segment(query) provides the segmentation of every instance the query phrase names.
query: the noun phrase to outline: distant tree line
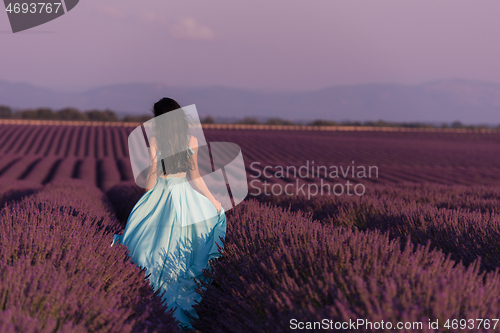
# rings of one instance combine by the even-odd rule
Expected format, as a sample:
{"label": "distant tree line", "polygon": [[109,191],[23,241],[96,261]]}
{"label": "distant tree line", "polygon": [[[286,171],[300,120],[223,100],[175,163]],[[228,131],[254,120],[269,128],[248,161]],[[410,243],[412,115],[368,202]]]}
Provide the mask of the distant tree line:
{"label": "distant tree line", "polygon": [[102,110],[94,109],[88,110],[83,112],[75,108],[68,107],[55,111],[53,109],[49,108],[22,109],[14,111],[10,106],[0,105],[0,118],[7,119],[26,119],[49,120],[59,120],[86,121],[125,122],[144,122],[152,118],[152,115],[126,116],[121,119],[118,117],[114,111],[108,109]]}
{"label": "distant tree line", "polygon": [[[256,118],[252,117],[246,117],[236,123],[243,124],[254,124],[277,125],[306,126],[361,126],[384,127],[396,127],[419,128],[464,128],[468,129],[495,128],[500,128],[500,125],[496,126],[478,125],[464,125],[459,121],[455,121],[451,124],[443,123],[440,125],[418,122],[390,122],[381,120],[375,121],[367,121],[363,122],[359,121],[345,121],[339,122],[331,120],[316,119],[312,121],[306,122],[286,120],[279,118],[271,118],[264,121],[260,121]],[[204,119],[210,118],[208,123],[215,123],[214,119],[211,116]]]}
{"label": "distant tree line", "polygon": [[[153,118],[153,115],[146,114],[135,116],[126,115],[120,120],[114,111],[108,109],[102,110],[95,109],[89,110],[83,112],[75,108],[68,107],[55,111],[50,108],[21,109],[14,111],[10,106],[0,105],[0,119],[28,119],[51,120],[93,121],[121,122],[145,122]],[[443,123],[438,126],[429,123],[413,122],[390,122],[381,120],[375,121],[346,121],[338,122],[331,120],[318,119],[307,122],[295,121],[278,118],[270,118],[265,121],[261,121],[254,117],[247,117],[232,123],[243,124],[253,124],[303,126],[364,126],[391,127],[428,128],[464,128],[468,129],[491,128],[491,126],[483,125],[464,125],[459,121],[455,121],[451,124]],[[212,124],[216,123],[215,119],[211,116],[207,116],[201,119],[202,124]],[[500,128],[499,124],[496,128]]]}

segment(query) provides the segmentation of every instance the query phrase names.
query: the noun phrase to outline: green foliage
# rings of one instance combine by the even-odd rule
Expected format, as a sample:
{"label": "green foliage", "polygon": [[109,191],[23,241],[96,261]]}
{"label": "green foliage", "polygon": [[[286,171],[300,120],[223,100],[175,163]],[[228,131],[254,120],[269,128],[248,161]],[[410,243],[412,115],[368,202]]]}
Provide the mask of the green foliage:
{"label": "green foliage", "polygon": [[[49,108],[44,107],[33,109],[22,109],[15,112],[8,106],[0,105],[0,119],[7,119],[11,118],[24,119],[66,120],[81,121],[138,122],[142,123],[152,119],[154,117],[148,114],[138,115],[126,115],[123,119],[119,119],[115,112],[109,109],[102,110],[94,109],[83,112],[73,107],[68,107],[61,109],[56,112]],[[246,117],[234,123],[241,124],[256,125],[260,124],[271,125],[276,125],[299,126],[305,125],[310,126],[355,126],[388,127],[423,128],[485,129],[492,128],[499,129],[500,125],[496,126],[478,125],[466,125],[459,121],[455,121],[450,124],[446,123],[435,125],[429,123],[417,122],[391,122],[383,120],[371,121],[346,121],[338,122],[333,120],[321,119],[317,119],[307,122],[289,120],[276,117],[270,118],[263,122],[255,117]],[[216,122],[213,116],[206,116],[200,122],[204,124],[215,124]]]}
{"label": "green foliage", "polygon": [[151,118],[152,120],[152,116],[148,115],[144,114],[146,115],[134,116],[132,116],[128,115],[123,118],[123,122],[141,122],[141,123],[149,121]]}
{"label": "green foliage", "polygon": [[[83,121],[105,121],[116,122],[121,121],[115,113],[115,112],[109,109],[105,109],[104,111],[95,109],[83,112],[74,107],[66,107],[59,110],[57,112],[50,108],[43,107],[34,109],[26,108],[28,109],[20,109],[15,112],[8,106],[0,105],[0,118],[32,119],[33,120],[60,120]],[[141,116],[128,116],[122,121],[138,121],[143,122],[149,120],[150,116],[143,115]]]}
{"label": "green foliage", "polygon": [[60,110],[56,112],[58,119],[63,120],[74,120],[72,121],[78,120],[82,120],[84,121],[89,120],[87,114],[83,113],[79,110],[75,108],[68,107]]}
{"label": "green foliage", "polygon": [[260,124],[260,121],[257,119],[253,117],[246,117],[236,123],[243,124],[252,124],[250,125]]}
{"label": "green foliage", "polygon": [[271,118],[267,120],[265,124],[270,125],[295,125],[292,121],[288,120],[286,120],[279,118]]}
{"label": "green foliage", "polygon": [[13,117],[13,113],[11,108],[7,106],[3,105],[0,105],[0,118],[11,118]]}
{"label": "green foliage", "polygon": [[103,111],[99,110],[90,110],[85,112],[85,113],[91,121],[108,121],[115,122],[120,121],[115,113],[115,112],[108,109],[107,109]]}
{"label": "green foliage", "polygon": [[212,116],[208,116],[204,118],[202,118],[204,119],[200,121],[204,124],[214,124],[215,122],[214,118]]}
{"label": "green foliage", "polygon": [[321,119],[317,119],[307,125],[312,126],[336,126],[339,124],[334,121],[330,121]]}
{"label": "green foliage", "polygon": [[52,109],[48,108],[38,108],[36,109],[29,109],[21,110],[16,112],[16,118],[21,119],[37,119],[50,120],[57,119],[57,115],[56,114]]}

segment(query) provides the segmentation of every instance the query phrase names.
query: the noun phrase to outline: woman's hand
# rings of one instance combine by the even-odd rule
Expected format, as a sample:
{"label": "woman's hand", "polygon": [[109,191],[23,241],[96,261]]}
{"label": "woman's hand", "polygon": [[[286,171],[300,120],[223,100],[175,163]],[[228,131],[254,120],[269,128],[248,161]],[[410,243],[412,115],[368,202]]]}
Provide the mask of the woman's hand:
{"label": "woman's hand", "polygon": [[222,207],[220,202],[214,199],[214,201],[212,201],[212,202],[216,208],[218,213],[220,213]]}

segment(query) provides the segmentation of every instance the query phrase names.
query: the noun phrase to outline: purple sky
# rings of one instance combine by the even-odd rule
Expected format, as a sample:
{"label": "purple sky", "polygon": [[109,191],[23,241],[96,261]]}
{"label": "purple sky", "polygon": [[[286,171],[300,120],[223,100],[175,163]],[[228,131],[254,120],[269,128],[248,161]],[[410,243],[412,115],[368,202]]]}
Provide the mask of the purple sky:
{"label": "purple sky", "polygon": [[258,0],[244,1],[198,0],[178,1],[82,0],[72,11],[53,21],[25,32],[11,34],[6,12],[0,13],[0,80],[25,82],[62,90],[78,90],[101,85],[131,82],[158,82],[176,86],[218,85],[266,90],[311,90],[336,85],[379,82],[413,84],[439,79],[464,78],[500,83],[500,19],[500,0],[465,1],[461,0],[375,1],[331,0]]}

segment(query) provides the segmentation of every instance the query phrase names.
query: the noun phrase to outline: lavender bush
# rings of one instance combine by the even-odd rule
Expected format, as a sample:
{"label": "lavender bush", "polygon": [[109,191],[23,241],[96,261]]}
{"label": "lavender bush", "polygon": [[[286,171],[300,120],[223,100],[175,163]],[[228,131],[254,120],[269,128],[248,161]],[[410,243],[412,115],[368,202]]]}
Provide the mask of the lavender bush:
{"label": "lavender bush", "polygon": [[[448,318],[499,318],[499,283],[498,268],[500,193],[498,172],[498,134],[403,133],[206,130],[208,141],[235,142],[241,147],[246,163],[261,162],[258,170],[267,165],[303,165],[307,159],[319,165],[349,165],[354,158],[359,165],[376,165],[380,167],[380,178],[366,180],[367,192],[363,197],[323,196],[307,200],[302,197],[260,197],[261,204],[250,199],[228,212],[228,230],[223,257],[213,262],[212,283],[199,290],[204,299],[196,308],[201,318],[193,321],[195,327],[206,332],[273,332],[290,331],[290,320],[317,321],[327,318],[338,321],[361,318],[373,321],[422,321],[426,332],[427,319],[444,321]],[[134,184],[128,155],[127,136],[132,128],[102,128],[78,127],[70,131],[51,126],[1,125],[0,139],[0,331],[46,332],[115,331],[177,332],[177,324],[145,279],[144,272],[127,260],[125,246],[109,247],[113,233],[120,233],[134,205],[145,192]],[[429,183],[421,185],[394,185],[403,181]],[[276,183],[286,184],[288,179],[273,179]],[[321,179],[314,177],[305,181],[316,183]],[[257,171],[247,168],[249,175],[255,176]]]}
{"label": "lavender bush", "polygon": [[23,180],[18,180],[7,178],[0,180],[0,210],[6,203],[20,200],[24,197],[34,193],[38,191],[42,188],[42,184],[40,183]]}
{"label": "lavender bush", "polygon": [[159,291],[154,292],[144,275],[144,270],[139,268],[126,257],[126,248],[122,246],[110,247],[112,236],[120,227],[106,203],[104,194],[94,187],[86,185],[82,182],[63,181],[48,185],[43,190],[16,203],[8,205],[0,212],[0,236],[4,241],[0,245],[0,311],[12,310],[11,321],[3,320],[5,327],[20,327],[23,316],[28,316],[38,321],[36,326],[49,330],[57,322],[55,330],[63,330],[64,324],[68,327],[75,326],[75,331],[81,327],[93,332],[177,332],[177,323],[162,303]]}
{"label": "lavender bush", "polygon": [[124,228],[131,212],[134,206],[144,194],[145,190],[137,186],[134,181],[126,181],[114,186],[107,191],[106,190],[106,195],[107,199],[111,204],[118,219]]}
{"label": "lavender bush", "polygon": [[[19,332],[28,333],[46,333],[55,332],[57,328],[57,320],[49,317],[45,320],[41,320],[36,318],[33,318],[19,311],[9,309],[4,311],[0,311],[0,331],[6,333],[15,333]],[[82,325],[75,325],[69,322],[62,325],[56,332],[71,333],[85,333],[89,331]]]}
{"label": "lavender bush", "polygon": [[[387,234],[382,234],[378,231],[359,231],[354,229],[324,225],[312,219],[311,214],[280,209],[251,200],[244,203],[229,212],[228,231],[223,258],[212,264],[213,272],[204,272],[215,281],[211,286],[200,281],[200,286],[206,287],[206,291],[199,289],[203,296],[203,301],[195,307],[201,317],[194,322],[194,327],[206,332],[274,332],[291,331],[290,320],[307,321],[320,321],[325,318],[337,321],[347,321],[361,318],[372,321],[420,321],[424,323],[423,329],[413,331],[430,331],[427,327],[428,319],[444,321],[448,318],[497,318],[500,314],[500,278],[497,272],[479,273],[479,262],[474,262],[467,268],[451,260],[440,251],[430,250],[429,246],[413,245],[410,241],[402,245],[399,239],[390,240]],[[371,331],[361,327],[358,331]]]}
{"label": "lavender bush", "polygon": [[370,188],[364,196],[319,196],[311,200],[301,196],[261,197],[262,201],[271,202],[281,206],[312,213],[313,218],[320,220],[323,224],[370,230],[388,231],[392,237],[410,238],[415,244],[425,244],[429,241],[432,248],[436,247],[451,255],[452,259],[468,265],[480,258],[481,268],[490,271],[500,267],[500,259],[497,254],[497,250],[500,246],[500,216],[496,213],[500,211],[500,203],[496,199],[500,193],[497,188],[484,186],[471,187],[430,185],[421,185],[387,186]]}

